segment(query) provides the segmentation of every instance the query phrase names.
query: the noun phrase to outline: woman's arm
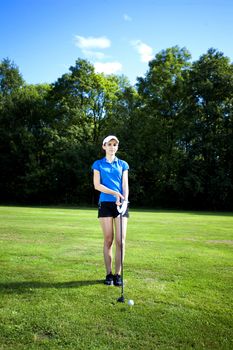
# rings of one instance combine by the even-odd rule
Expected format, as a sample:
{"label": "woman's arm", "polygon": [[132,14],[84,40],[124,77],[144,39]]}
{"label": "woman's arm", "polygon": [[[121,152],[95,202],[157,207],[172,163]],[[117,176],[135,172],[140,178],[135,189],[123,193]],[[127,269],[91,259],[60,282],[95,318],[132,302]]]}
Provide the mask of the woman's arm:
{"label": "woman's arm", "polygon": [[124,200],[128,202],[129,191],[128,176],[128,170],[126,170],[123,172],[122,181],[122,188],[123,192]]}
{"label": "woman's arm", "polygon": [[116,198],[116,204],[119,205],[120,205],[120,198],[124,199],[124,196],[120,193],[116,191],[110,189],[100,183],[100,173],[99,171],[94,169],[93,178],[94,188],[99,191],[104,193],[114,195]]}

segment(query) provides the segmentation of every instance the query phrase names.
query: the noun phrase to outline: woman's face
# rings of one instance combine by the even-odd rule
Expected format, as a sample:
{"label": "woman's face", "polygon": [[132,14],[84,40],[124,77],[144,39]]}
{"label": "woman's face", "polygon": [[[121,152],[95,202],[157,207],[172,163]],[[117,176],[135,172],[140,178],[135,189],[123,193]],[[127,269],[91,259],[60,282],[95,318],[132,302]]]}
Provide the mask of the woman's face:
{"label": "woman's face", "polygon": [[105,149],[106,155],[112,156],[115,155],[116,151],[117,153],[118,148],[118,144],[116,140],[113,139],[111,140],[104,145],[103,146],[104,151]]}

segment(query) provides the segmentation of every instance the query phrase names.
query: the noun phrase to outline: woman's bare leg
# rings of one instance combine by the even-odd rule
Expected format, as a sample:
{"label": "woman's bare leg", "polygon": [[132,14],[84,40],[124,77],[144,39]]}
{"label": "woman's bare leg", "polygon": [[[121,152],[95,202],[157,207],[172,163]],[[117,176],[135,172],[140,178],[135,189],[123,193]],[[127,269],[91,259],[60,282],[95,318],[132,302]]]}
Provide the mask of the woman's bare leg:
{"label": "woman's bare leg", "polygon": [[104,258],[106,269],[106,273],[109,274],[112,272],[112,249],[114,236],[113,223],[113,218],[111,217],[101,217],[99,219],[103,233],[104,237],[104,246],[103,248]]}

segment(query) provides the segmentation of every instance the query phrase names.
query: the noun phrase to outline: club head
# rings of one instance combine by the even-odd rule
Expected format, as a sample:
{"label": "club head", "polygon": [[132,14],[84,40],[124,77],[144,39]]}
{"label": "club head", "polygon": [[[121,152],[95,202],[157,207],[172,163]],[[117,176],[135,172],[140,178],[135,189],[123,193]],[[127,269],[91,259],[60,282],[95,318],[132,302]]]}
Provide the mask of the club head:
{"label": "club head", "polygon": [[124,303],[125,301],[123,294],[121,297],[116,300],[119,302]]}

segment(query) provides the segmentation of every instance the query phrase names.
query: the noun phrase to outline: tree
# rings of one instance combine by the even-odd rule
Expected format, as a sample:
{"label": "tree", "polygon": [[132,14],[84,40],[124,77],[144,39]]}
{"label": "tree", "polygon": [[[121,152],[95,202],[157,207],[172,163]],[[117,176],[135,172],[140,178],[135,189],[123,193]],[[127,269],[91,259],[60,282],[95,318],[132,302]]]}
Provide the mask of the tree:
{"label": "tree", "polygon": [[102,139],[108,134],[116,134],[120,139],[119,156],[128,161],[130,165],[130,174],[131,202],[135,205],[177,207],[201,209],[233,209],[233,122],[232,118],[233,94],[233,67],[228,58],[216,50],[210,49],[195,62],[190,63],[191,56],[187,50],[176,46],[162,51],[149,63],[149,67],[144,77],[138,77],[136,88],[132,87],[126,77],[100,74],[95,73],[94,68],[88,61],[78,59],[72,67],[52,85],[29,85],[24,82],[16,65],[6,58],[0,64],[0,136],[1,140],[0,153],[0,188],[2,200],[37,202],[93,203],[94,195],[92,181],[91,164],[97,158],[102,156],[100,147]]}
{"label": "tree", "polygon": [[[55,141],[56,149],[53,165],[53,172],[56,173],[57,185],[61,194],[70,200],[68,193],[72,193],[72,202],[75,197],[78,202],[81,198],[90,197],[90,190],[91,180],[87,175],[90,171],[91,161],[95,159],[100,153],[99,143],[108,127],[121,90],[123,84],[123,80],[114,76],[107,76],[95,73],[94,68],[89,62],[80,59],[76,61],[75,66],[70,67],[69,73],[63,75],[53,86],[50,96],[50,100],[53,114],[54,126],[57,132],[56,143]],[[86,192],[83,191],[84,187]]]}
{"label": "tree", "polygon": [[12,111],[14,104],[13,98],[12,96],[18,92],[22,87],[24,83],[18,68],[13,62],[6,58],[0,64],[0,137],[1,141],[0,150],[0,166],[1,170],[0,175],[0,187],[1,195],[3,199],[7,196],[7,193],[12,191],[12,185],[10,179],[12,179],[14,175],[14,168],[13,164],[14,157],[12,153],[14,146],[11,141],[10,133],[16,124],[16,118]]}
{"label": "tree", "polygon": [[[191,65],[189,61],[191,57],[189,53],[185,48],[181,49],[176,46],[160,52],[149,64],[149,69],[144,79],[139,77],[137,85],[139,95],[141,100],[140,111],[138,116],[141,120],[141,124],[138,141],[142,150],[142,154],[141,161],[144,165],[143,172],[140,176],[141,182],[143,182],[145,201],[155,205],[161,203],[168,206],[173,205],[177,202],[177,195],[174,188],[177,180],[178,165],[182,160],[183,154],[179,147],[179,143],[183,135],[187,123],[186,116],[186,112],[189,100],[185,92],[186,80],[190,70]],[[143,171],[139,169],[139,174]]]}
{"label": "tree", "polygon": [[189,77],[188,88],[189,92],[192,97],[192,103],[190,111],[193,122],[186,145],[187,159],[186,164],[186,170],[182,170],[184,177],[184,181],[181,186],[192,196],[193,200],[200,209],[200,205],[206,208],[218,209],[221,208],[232,208],[233,192],[233,164],[232,160],[233,138],[232,110],[233,100],[233,67],[228,58],[221,53],[214,49],[209,49],[207,53],[201,56],[199,60],[193,63],[192,70]]}
{"label": "tree", "polygon": [[0,64],[0,96],[2,95],[3,96],[11,94],[12,92],[13,91],[21,87],[24,83],[23,79],[20,73],[18,68],[15,64],[15,63],[11,61],[7,58],[4,58]]}
{"label": "tree", "polygon": [[42,186],[40,174],[44,171],[42,163],[42,156],[45,152],[44,142],[47,138],[46,131],[48,127],[48,118],[49,114],[46,106],[45,99],[49,89],[49,85],[34,85],[25,85],[16,90],[12,90],[9,95],[4,97],[4,102],[0,120],[1,126],[0,130],[1,134],[1,156],[0,154],[1,174],[2,196],[12,200],[25,199],[30,195],[39,192]]}

